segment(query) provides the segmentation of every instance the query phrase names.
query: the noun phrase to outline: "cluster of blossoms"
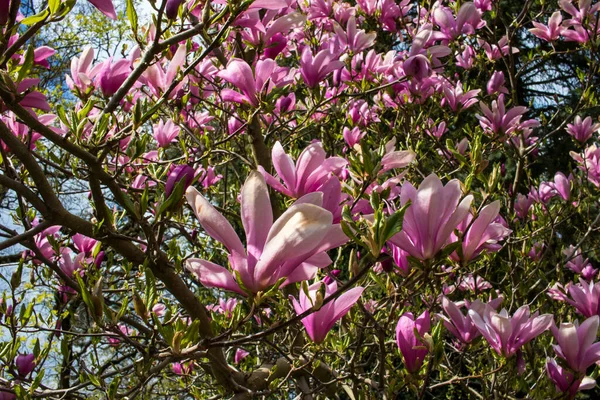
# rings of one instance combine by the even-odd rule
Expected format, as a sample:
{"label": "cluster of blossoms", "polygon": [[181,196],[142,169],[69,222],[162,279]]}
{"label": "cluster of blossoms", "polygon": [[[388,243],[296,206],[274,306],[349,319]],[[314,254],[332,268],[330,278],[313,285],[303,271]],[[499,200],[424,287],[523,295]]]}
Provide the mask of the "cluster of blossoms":
{"label": "cluster of blossoms", "polygon": [[[72,59],[64,81],[74,102],[71,110],[57,106],[39,79],[54,60],[54,48],[24,44],[45,24],[61,20],[74,5],[49,1],[41,14],[22,16],[18,0],[0,0],[0,203],[18,204],[11,221],[24,229],[22,234],[0,223],[0,250],[22,244],[15,271],[0,302],[0,333],[11,337],[0,353],[0,400],[26,393],[40,398],[94,386],[115,397],[131,397],[164,372],[187,383],[208,379],[241,396],[276,395],[286,384],[306,399],[321,390],[331,397],[339,380],[345,390],[416,391],[420,396],[455,383],[456,374],[469,370],[485,386],[490,373],[495,397],[509,397],[510,375],[525,388],[532,368],[547,373],[546,386],[571,398],[596,386],[589,368],[600,361],[600,288],[594,243],[600,171],[599,130],[589,86],[568,117],[538,113],[540,103],[525,98],[519,82],[546,54],[519,57],[528,40],[553,49],[568,41],[592,58],[596,55],[600,2],[559,0],[560,10],[538,13],[549,16],[547,24],[536,21],[520,31],[498,30],[500,3],[489,0],[424,4],[407,0],[341,0],[214,2],[174,0],[152,3],[156,17],[142,29],[132,3],[119,15],[110,0],[89,0],[109,19],[127,18],[135,40],[118,55],[101,58],[99,50],[87,46]],[[54,348],[53,340],[60,340],[64,363],[56,392],[39,385],[44,363]],[[56,299],[52,309],[31,320],[35,302],[26,303],[23,267],[31,268],[31,287]],[[551,337],[555,337],[554,356],[537,364],[528,348]],[[49,321],[49,343],[28,346],[22,334]],[[71,192],[84,195],[84,219],[65,205]],[[567,161],[548,162],[555,141],[566,147]],[[483,348],[494,354],[495,370],[486,372]],[[140,384],[107,379],[130,373]],[[396,352],[387,349],[395,325]],[[111,364],[114,354],[126,361],[117,369]],[[532,388],[547,396],[536,375]],[[541,303],[545,284],[552,302]],[[453,362],[476,348],[478,355]]]}

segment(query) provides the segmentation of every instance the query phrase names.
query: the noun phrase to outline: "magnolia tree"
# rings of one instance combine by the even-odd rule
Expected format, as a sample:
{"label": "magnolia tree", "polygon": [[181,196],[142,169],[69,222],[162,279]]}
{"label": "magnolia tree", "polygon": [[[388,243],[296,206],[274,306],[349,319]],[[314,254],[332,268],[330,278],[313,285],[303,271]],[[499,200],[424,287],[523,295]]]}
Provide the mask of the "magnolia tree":
{"label": "magnolia tree", "polygon": [[64,77],[65,99],[48,100],[54,88],[39,79],[62,49],[38,45],[46,31],[65,22],[76,2],[51,0],[32,10],[17,0],[0,0],[0,202],[1,206],[0,399],[47,398],[301,398],[524,398],[539,399],[593,396],[599,362],[600,283],[594,283],[600,243],[600,150],[598,146],[599,2],[479,0],[473,2],[365,0],[152,1],[142,7],[152,18],[140,18],[142,6],[129,0],[118,14],[110,0],[89,0],[105,16],[130,26],[122,57],[98,58],[98,48],[82,48]]}

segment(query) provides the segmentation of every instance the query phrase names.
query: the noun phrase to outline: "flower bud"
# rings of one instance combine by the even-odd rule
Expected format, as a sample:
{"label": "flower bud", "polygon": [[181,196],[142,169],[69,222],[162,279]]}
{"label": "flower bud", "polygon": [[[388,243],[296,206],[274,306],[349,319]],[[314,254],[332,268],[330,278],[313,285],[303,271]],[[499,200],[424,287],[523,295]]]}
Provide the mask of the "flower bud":
{"label": "flower bud", "polygon": [[10,0],[0,0],[0,25],[5,25],[8,21],[9,12],[10,8]]}
{"label": "flower bud", "polygon": [[287,38],[280,33],[277,33],[271,37],[268,42],[265,48],[264,53],[265,57],[273,59],[280,53],[284,50],[287,44]]}
{"label": "flower bud", "polygon": [[410,57],[404,62],[403,67],[404,71],[407,76],[413,77],[419,80],[428,77],[431,73],[431,69],[429,63],[429,61],[424,55],[419,54]]}
{"label": "flower bud", "polygon": [[16,358],[15,362],[18,372],[21,377],[26,377],[32,372],[36,365],[35,360],[35,354],[23,354],[25,355],[20,355]]}
{"label": "flower bud", "polygon": [[177,166],[173,168],[168,177],[167,180],[165,191],[166,196],[169,197],[176,186],[180,181],[184,180],[184,192],[189,186],[194,178],[195,172],[193,168],[187,165],[182,164]]}
{"label": "flower bud", "polygon": [[177,17],[180,5],[182,4],[183,0],[167,0],[166,6],[165,9],[165,13],[168,19],[174,19]]}

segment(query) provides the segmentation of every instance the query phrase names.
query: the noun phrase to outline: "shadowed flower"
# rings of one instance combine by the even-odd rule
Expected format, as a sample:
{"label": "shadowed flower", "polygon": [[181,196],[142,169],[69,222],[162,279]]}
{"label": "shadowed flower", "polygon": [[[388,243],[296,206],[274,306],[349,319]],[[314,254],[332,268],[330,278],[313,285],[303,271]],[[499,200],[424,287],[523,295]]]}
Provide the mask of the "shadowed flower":
{"label": "shadowed flower", "polygon": [[[297,316],[314,307],[319,309],[301,320],[306,329],[308,335],[314,343],[318,343],[322,342],[337,321],[347,314],[350,309],[359,299],[364,289],[363,287],[356,287],[348,290],[334,300],[318,308],[319,306],[317,299],[326,299],[337,291],[337,283],[334,281],[328,284],[320,281],[313,284],[308,287],[308,295],[303,289],[300,292],[298,301],[292,296],[290,296]],[[325,285],[325,294],[323,298],[320,292],[322,285]]]}
{"label": "shadowed flower", "polygon": [[34,369],[36,365],[35,358],[35,354],[23,354],[17,356],[15,362],[19,376],[23,377],[27,377]]}
{"label": "shadowed flower", "polygon": [[508,358],[514,355],[524,345],[548,329],[549,329],[553,322],[553,317],[550,313],[538,316],[537,312],[530,316],[530,311],[528,306],[522,306],[510,317],[505,308],[498,313],[487,304],[481,315],[474,310],[469,310],[469,315],[472,321],[483,336],[490,345],[498,354]]}
{"label": "shadowed flower", "polygon": [[[429,351],[425,344],[421,342],[421,338],[430,331],[430,324],[431,324],[429,311],[425,310],[422,314],[415,319],[412,313],[409,312],[402,315],[398,322],[396,329],[396,343],[403,357],[406,368],[411,373],[417,372],[421,367],[425,358]],[[415,330],[417,331],[420,338],[415,334]]]}
{"label": "shadowed flower", "polygon": [[567,132],[575,139],[581,143],[585,143],[587,141],[592,137],[594,133],[600,130],[600,123],[591,123],[594,121],[589,116],[582,120],[581,116],[576,116],[572,124],[567,124]]}

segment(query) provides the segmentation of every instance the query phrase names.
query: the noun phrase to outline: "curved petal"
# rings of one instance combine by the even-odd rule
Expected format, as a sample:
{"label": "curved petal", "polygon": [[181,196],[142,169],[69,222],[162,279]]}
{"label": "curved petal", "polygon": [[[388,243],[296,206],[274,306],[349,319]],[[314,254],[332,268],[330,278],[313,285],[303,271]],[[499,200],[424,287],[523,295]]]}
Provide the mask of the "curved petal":
{"label": "curved petal", "polygon": [[342,318],[359,299],[365,289],[362,287],[356,287],[347,291],[338,297],[333,303],[334,304],[333,311],[332,319],[333,323],[337,322],[338,320]]}
{"label": "curved petal", "polygon": [[267,187],[264,177],[257,171],[252,171],[246,180],[241,192],[241,211],[242,221],[246,234],[247,242],[248,264],[251,273],[253,267],[262,253],[270,229],[273,223],[273,217],[271,205]]}
{"label": "curved petal", "polygon": [[322,241],[328,231],[333,219],[332,214],[323,208],[308,204],[301,204],[290,207],[275,223],[269,233],[263,253],[255,268],[255,280],[259,286],[267,286],[281,277],[274,275],[275,270],[279,267],[284,260],[294,258],[310,252]]}
{"label": "curved petal", "polygon": [[245,296],[245,294],[238,285],[230,271],[223,267],[206,260],[198,259],[188,259],[186,262],[186,268],[197,277],[203,286],[211,288],[219,288],[235,292]]}
{"label": "curved petal", "polygon": [[243,92],[250,103],[255,106],[259,103],[256,97],[256,85],[253,72],[250,66],[244,61],[234,57],[228,64],[226,69],[219,72],[217,76],[232,84]]}
{"label": "curved petal", "polygon": [[224,245],[232,255],[245,255],[245,249],[236,233],[230,223],[193,187],[189,187],[186,191],[186,196],[188,203],[194,211],[201,225],[210,236]]}
{"label": "curved petal", "polygon": [[282,146],[278,140],[274,145],[272,152],[273,165],[279,177],[281,178],[288,189],[293,190],[296,186],[296,167],[294,163],[288,154],[286,154]]}

